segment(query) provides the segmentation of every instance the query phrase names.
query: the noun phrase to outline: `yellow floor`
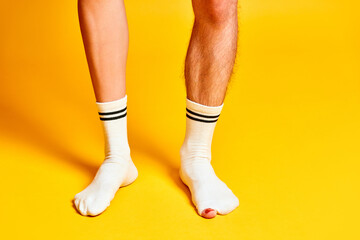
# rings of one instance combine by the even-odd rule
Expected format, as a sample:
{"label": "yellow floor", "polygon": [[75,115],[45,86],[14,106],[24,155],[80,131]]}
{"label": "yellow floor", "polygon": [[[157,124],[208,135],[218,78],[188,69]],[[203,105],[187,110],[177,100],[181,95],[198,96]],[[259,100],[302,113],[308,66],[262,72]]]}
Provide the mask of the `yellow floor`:
{"label": "yellow floor", "polygon": [[89,184],[103,158],[103,138],[97,113],[77,19],[76,1],[34,1],[3,1],[0,5],[0,79],[0,105],[1,211],[0,224],[2,239],[198,239],[285,240],[358,239],[360,190],[359,186],[360,132],[360,26],[358,1],[342,0],[307,0],[241,1],[239,55],[222,114],[215,133],[213,145],[213,164],[219,177],[224,180],[240,199],[240,207],[228,216],[219,216],[212,220],[203,219],[197,215],[191,202],[189,192],[178,178],[179,156],[178,151],[184,136],[185,124],[185,90],[182,70],[193,18],[190,0],[150,0],[126,1],[130,30],[130,44],[128,68],[128,116],[129,136],[133,159],[141,173],[134,184],[119,191],[108,210],[98,217],[83,217],[76,212],[71,201],[74,195]]}

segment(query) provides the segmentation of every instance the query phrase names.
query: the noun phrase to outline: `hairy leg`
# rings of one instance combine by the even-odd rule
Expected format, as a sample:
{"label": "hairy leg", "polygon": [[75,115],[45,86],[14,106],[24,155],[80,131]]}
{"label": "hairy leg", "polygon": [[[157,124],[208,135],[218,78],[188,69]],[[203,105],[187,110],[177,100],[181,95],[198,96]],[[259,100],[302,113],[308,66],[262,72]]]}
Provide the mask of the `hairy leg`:
{"label": "hairy leg", "polygon": [[96,102],[105,137],[105,158],[96,175],[90,185],[74,197],[74,202],[77,209],[82,215],[90,215],[94,216],[103,212],[110,204],[110,202],[119,188],[131,184],[137,177],[137,170],[131,159],[127,136],[127,121],[126,114],[127,98],[125,86],[125,76],[126,62],[128,47],[128,30],[124,4],[123,0],[79,0],[78,5],[79,21],[92,82],[97,102]]}
{"label": "hairy leg", "polygon": [[236,55],[238,26],[237,15],[237,0],[192,0],[195,19],[193,29],[185,63],[185,75],[187,94],[188,99],[209,106],[218,106],[222,104],[224,100],[228,82],[232,72]]}
{"label": "hairy leg", "polygon": [[192,194],[192,199],[200,215],[206,218],[212,218],[218,214],[226,214],[234,210],[239,204],[238,199],[227,186],[216,175],[210,163],[211,159],[211,144],[216,122],[220,114],[225,96],[227,87],[233,68],[236,55],[238,26],[237,19],[237,0],[192,0],[195,17],[194,24],[185,64],[185,75],[187,94],[187,113],[185,138],[180,151],[181,159],[180,177],[189,188]]}

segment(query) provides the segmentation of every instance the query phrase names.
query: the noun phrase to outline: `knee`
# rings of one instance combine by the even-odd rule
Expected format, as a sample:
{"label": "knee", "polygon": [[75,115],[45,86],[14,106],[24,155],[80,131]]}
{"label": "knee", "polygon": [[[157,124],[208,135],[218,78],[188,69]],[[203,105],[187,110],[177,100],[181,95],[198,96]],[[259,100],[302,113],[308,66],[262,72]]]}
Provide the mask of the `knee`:
{"label": "knee", "polygon": [[237,9],[237,4],[238,0],[193,0],[194,6],[194,10],[195,16],[197,20],[210,22],[216,24],[220,24],[225,22],[230,18],[234,17],[234,14],[236,17]]}
{"label": "knee", "polygon": [[78,4],[83,5],[95,5],[93,4],[100,5],[108,4],[112,1],[110,0],[78,0]]}

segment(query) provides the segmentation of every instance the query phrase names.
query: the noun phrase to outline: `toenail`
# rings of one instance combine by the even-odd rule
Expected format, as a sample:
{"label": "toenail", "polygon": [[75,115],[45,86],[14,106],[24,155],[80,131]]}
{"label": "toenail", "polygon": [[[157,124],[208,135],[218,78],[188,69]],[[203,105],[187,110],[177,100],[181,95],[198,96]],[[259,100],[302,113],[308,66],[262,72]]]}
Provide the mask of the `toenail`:
{"label": "toenail", "polygon": [[212,211],[216,211],[214,209],[208,208],[205,210],[205,214],[207,214]]}

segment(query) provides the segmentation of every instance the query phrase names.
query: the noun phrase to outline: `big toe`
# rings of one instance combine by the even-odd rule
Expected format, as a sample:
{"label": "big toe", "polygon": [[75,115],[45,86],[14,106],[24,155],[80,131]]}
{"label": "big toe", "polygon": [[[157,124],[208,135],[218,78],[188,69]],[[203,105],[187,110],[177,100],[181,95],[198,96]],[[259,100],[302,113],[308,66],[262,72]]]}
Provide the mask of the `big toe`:
{"label": "big toe", "polygon": [[201,212],[201,216],[205,218],[210,219],[216,217],[217,213],[216,210],[215,210],[211,208],[207,208],[205,209]]}
{"label": "big toe", "polygon": [[83,215],[85,215],[83,216],[87,215],[87,209],[86,202],[84,200],[80,200],[77,206],[78,211]]}
{"label": "big toe", "polygon": [[78,199],[76,195],[73,200],[73,202],[76,208],[78,208],[80,200],[79,197]]}

